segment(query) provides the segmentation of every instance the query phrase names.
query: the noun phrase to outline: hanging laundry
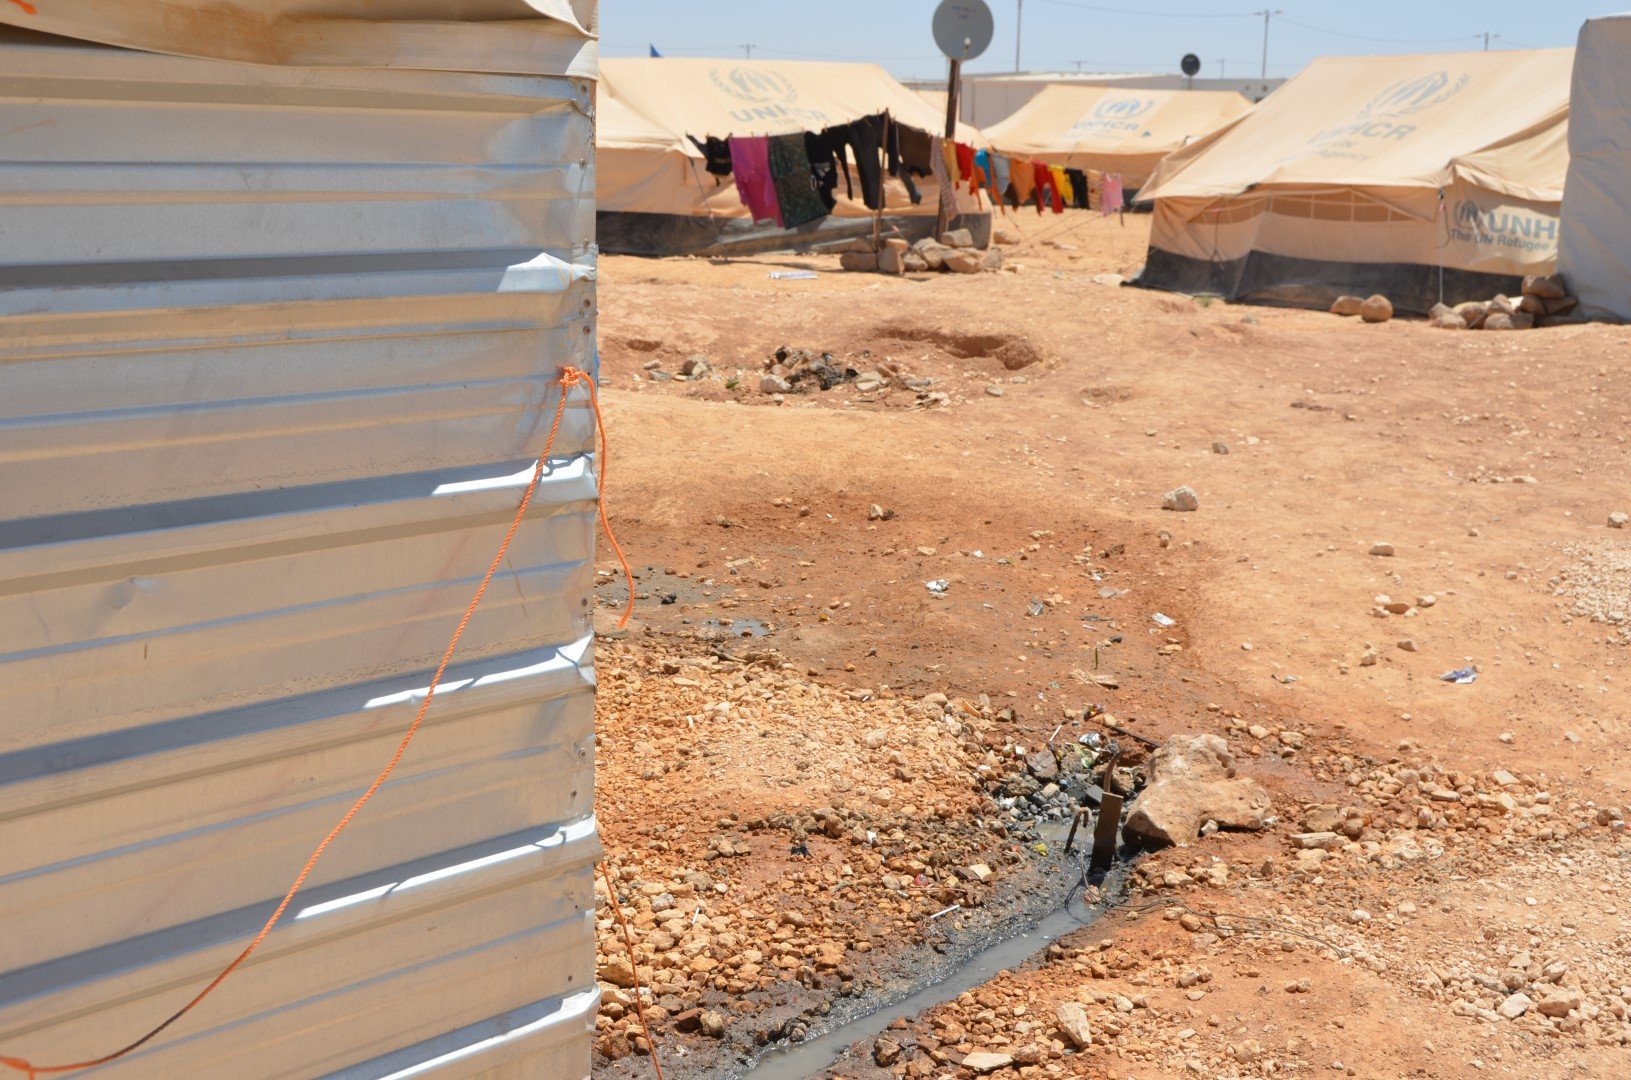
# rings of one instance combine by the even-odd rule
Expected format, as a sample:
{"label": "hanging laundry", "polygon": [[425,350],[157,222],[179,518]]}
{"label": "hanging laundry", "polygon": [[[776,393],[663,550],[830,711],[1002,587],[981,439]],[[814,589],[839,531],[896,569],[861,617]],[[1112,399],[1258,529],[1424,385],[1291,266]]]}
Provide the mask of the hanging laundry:
{"label": "hanging laundry", "polygon": [[937,183],[940,209],[949,222],[957,216],[958,210],[953,176],[948,166],[955,166],[955,160],[948,152],[949,147],[940,136],[933,136],[931,140],[931,162],[934,178]]}
{"label": "hanging laundry", "polygon": [[806,132],[803,136],[806,157],[809,161],[814,192],[828,213],[836,207],[836,188],[838,180],[838,166],[833,153],[827,146],[821,133]]}
{"label": "hanging laundry", "polygon": [[1063,201],[1050,167],[1038,162],[1033,162],[1036,184],[1036,192],[1039,214],[1045,206],[1051,207],[1054,213],[1063,214]]}
{"label": "hanging laundry", "polygon": [[1104,175],[1101,188],[1101,213],[1106,217],[1120,212],[1124,207],[1123,185],[1121,176],[1117,173]]}
{"label": "hanging laundry", "polygon": [[954,143],[955,154],[958,167],[960,182],[968,182],[971,191],[975,190],[973,186],[974,160],[975,154],[972,147],[959,143]]}
{"label": "hanging laundry", "polygon": [[[853,178],[849,168],[848,159],[849,134],[847,124],[826,129],[818,134],[808,135],[806,139],[807,152],[818,179],[818,190],[831,209],[836,205],[835,190],[838,176],[843,175],[847,198],[854,200]],[[831,176],[831,185],[826,184],[826,176]]]}
{"label": "hanging laundry", "polygon": [[1066,170],[1059,166],[1050,166],[1049,170],[1054,182],[1054,188],[1058,193],[1063,205],[1072,205],[1074,201],[1074,194]]}
{"label": "hanging laundry", "polygon": [[706,171],[715,176],[722,177],[731,175],[732,170],[729,144],[725,139],[710,137],[700,140],[690,135],[690,140],[704,156]]}
{"label": "hanging laundry", "polygon": [[771,137],[769,141],[768,160],[784,228],[793,228],[826,216],[828,212],[817,192],[815,180],[806,148],[804,132]]}
{"label": "hanging laundry", "polygon": [[[898,125],[886,121],[885,114],[878,114],[852,122],[846,126],[861,182],[862,198],[868,209],[877,210],[883,207],[884,200],[882,181],[884,168],[892,176],[901,176]],[[903,177],[914,205],[922,198],[908,177]],[[880,165],[880,155],[888,160]]]}
{"label": "hanging laundry", "polygon": [[1031,203],[1036,190],[1035,171],[1031,163],[1023,161],[1013,161],[1010,167],[1010,190],[1013,196],[1015,208]]}
{"label": "hanging laundry", "polygon": [[1090,208],[1090,185],[1088,176],[1083,170],[1073,169],[1067,169],[1066,174],[1071,186],[1072,193],[1071,206],[1085,210]]}
{"label": "hanging laundry", "polygon": [[999,205],[1006,196],[1010,189],[1011,179],[1011,163],[1009,158],[993,153],[991,157],[994,187],[998,194]]}
{"label": "hanging laundry", "polygon": [[781,225],[781,216],[772,174],[769,165],[769,150],[768,139],[764,137],[733,138],[729,139],[732,162],[732,169],[739,196],[754,220],[772,220]]}
{"label": "hanging laundry", "polygon": [[962,182],[963,177],[958,165],[955,144],[951,141],[937,138],[941,148],[943,164],[949,179],[954,188]]}
{"label": "hanging laundry", "polygon": [[909,174],[921,177],[933,176],[931,157],[932,138],[930,133],[914,128],[891,125],[898,130],[901,165]]}

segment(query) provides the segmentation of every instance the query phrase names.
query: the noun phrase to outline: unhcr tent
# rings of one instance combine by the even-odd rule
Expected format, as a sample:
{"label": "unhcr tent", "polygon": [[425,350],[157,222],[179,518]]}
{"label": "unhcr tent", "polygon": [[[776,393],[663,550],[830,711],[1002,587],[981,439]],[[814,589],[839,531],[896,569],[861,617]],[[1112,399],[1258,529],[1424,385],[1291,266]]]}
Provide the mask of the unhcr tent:
{"label": "unhcr tent", "polygon": [[1049,164],[1120,175],[1127,189],[1141,188],[1165,156],[1239,118],[1250,109],[1252,103],[1236,92],[1221,92],[1125,89],[1057,84],[1048,86],[1008,118],[984,130],[987,139],[999,152]]}
{"label": "unhcr tent", "polygon": [[[639,58],[603,60],[596,145],[597,221],[600,247],[605,251],[652,255],[777,249],[847,238],[870,232],[873,212],[840,180],[832,216],[789,231],[753,220],[730,178],[709,173],[698,140],[816,131],[886,112],[901,127],[925,134],[944,131],[944,114],[874,64]],[[938,204],[938,186],[930,177],[913,179],[921,200],[914,204],[904,184],[890,177],[884,185],[885,219],[911,238],[932,233]],[[973,230],[981,241],[989,235],[990,215],[966,191],[959,193],[960,224]],[[960,124],[959,139],[972,144],[982,141],[976,130]]]}
{"label": "unhcr tent", "polygon": [[1588,20],[1581,29],[1573,75],[1569,138],[1568,195],[1563,204],[1559,267],[1571,291],[1579,297],[1584,317],[1631,321],[1631,75],[1624,63],[1631,50],[1631,14]]}
{"label": "unhcr tent", "polygon": [[1517,290],[1522,274],[1551,272],[1557,257],[1558,219],[1568,156],[1569,83],[1573,49],[1317,60],[1237,122],[1167,157],[1140,195],[1156,202],[1149,257],[1137,283],[1177,291],[1322,307],[1343,293],[1384,293],[1402,310],[1424,312],[1439,300],[1452,303]]}

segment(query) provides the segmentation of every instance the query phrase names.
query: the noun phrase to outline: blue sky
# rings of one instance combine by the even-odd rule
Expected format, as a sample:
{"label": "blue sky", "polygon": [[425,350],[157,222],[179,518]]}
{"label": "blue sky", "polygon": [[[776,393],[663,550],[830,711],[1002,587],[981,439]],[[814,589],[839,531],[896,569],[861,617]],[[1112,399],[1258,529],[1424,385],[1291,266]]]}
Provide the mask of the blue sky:
{"label": "blue sky", "polygon": [[[900,77],[944,77],[944,65],[928,32],[936,0],[601,0],[602,43],[607,56],[645,55],[649,44],[672,56],[743,56],[749,43],[756,58],[863,60],[879,63]],[[1023,61],[1027,70],[1174,71],[1186,51],[1201,55],[1204,75],[1236,77],[1256,76],[1261,61],[1263,32],[1262,1],[1128,0],[1023,0]],[[1559,0],[1538,4],[1514,0],[1381,0],[1311,3],[1282,0],[1270,27],[1269,75],[1288,76],[1318,55],[1456,51],[1483,48],[1483,33],[1492,34],[1491,48],[1571,46],[1582,20],[1617,8]],[[997,21],[993,47],[969,70],[1013,70],[1016,0],[988,0]]]}

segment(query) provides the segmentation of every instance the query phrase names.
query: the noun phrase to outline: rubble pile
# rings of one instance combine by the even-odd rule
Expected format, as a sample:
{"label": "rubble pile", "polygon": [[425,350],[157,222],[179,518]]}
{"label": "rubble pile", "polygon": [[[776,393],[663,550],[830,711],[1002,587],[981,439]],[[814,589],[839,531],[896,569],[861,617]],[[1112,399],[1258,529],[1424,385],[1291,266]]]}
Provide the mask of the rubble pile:
{"label": "rubble pile", "polygon": [[982,252],[977,249],[970,229],[958,229],[946,232],[937,240],[929,236],[912,243],[899,236],[882,238],[875,248],[871,237],[857,238],[840,257],[840,265],[845,271],[891,274],[938,272],[973,274],[1002,270],[1004,263],[1001,248],[991,247]]}

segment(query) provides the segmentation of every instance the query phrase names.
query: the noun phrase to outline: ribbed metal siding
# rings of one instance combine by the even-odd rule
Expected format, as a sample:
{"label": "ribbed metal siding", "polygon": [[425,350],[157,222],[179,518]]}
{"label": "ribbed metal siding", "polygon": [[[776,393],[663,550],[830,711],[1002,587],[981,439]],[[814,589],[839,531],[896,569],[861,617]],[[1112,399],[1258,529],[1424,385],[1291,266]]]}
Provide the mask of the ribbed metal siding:
{"label": "ribbed metal siding", "polygon": [[[144,54],[0,32],[0,1040],[0,1052],[52,1063],[105,1053],[144,1032],[189,998],[252,937],[315,844],[387,759],[514,510],[557,400],[560,364],[594,365],[592,85],[580,79],[238,65]],[[250,963],[173,1030],[97,1075],[140,1077],[586,1076],[593,1014],[592,607],[594,520],[590,414],[571,405],[548,476],[403,766],[325,857],[287,919]]]}

